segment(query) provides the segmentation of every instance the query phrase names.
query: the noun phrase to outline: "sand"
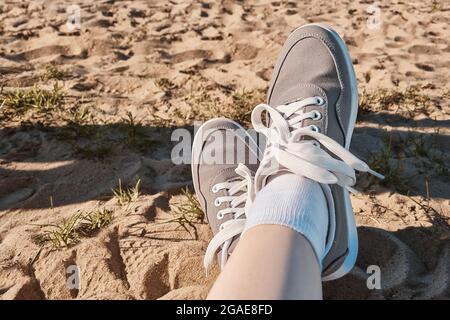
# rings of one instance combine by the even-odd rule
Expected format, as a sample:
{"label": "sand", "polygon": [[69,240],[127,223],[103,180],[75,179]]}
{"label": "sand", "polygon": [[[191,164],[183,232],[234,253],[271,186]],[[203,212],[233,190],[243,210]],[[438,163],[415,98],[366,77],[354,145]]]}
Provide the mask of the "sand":
{"label": "sand", "polygon": [[[98,132],[111,132],[111,149],[102,159],[91,159],[74,152],[74,144],[83,146],[94,138],[77,135],[67,138],[68,125],[56,111],[37,119],[25,116],[0,122],[0,299],[204,299],[218,272],[217,266],[206,276],[202,264],[203,254],[212,235],[206,223],[197,223],[184,229],[176,222],[168,222],[174,215],[174,203],[186,201],[180,188],[191,185],[190,165],[173,165],[170,155],[172,130],[181,127],[190,129],[195,116],[189,105],[199,92],[212,92],[219,105],[226,103],[234,90],[265,90],[279,50],[290,31],[305,23],[320,22],[332,25],[344,37],[353,58],[361,92],[373,93],[382,88],[403,92],[412,86],[406,99],[403,95],[392,103],[384,101],[379,108],[360,113],[352,145],[353,153],[365,160],[391,143],[383,158],[393,171],[391,184],[382,185],[362,175],[358,187],[366,193],[351,196],[361,238],[357,266],[344,279],[324,284],[324,298],[329,299],[435,299],[450,297],[450,231],[449,144],[450,8],[447,1],[378,1],[379,18],[370,1],[171,1],[77,1],[81,9],[81,30],[71,30],[67,25],[66,3],[62,1],[6,1],[0,3],[0,83],[4,90],[37,86],[49,89],[56,83],[66,91],[65,105],[77,109],[88,105],[92,119],[82,125]],[[88,211],[96,208],[107,208],[115,213],[113,222],[71,247],[54,250],[48,246],[41,249],[32,238],[46,229],[37,225],[58,223],[81,210]],[[129,111],[151,141],[136,149],[114,138],[122,132],[112,125],[127,117]],[[133,185],[139,177],[142,185],[140,195],[129,204],[120,206],[111,191],[121,178],[123,185]],[[372,264],[381,268],[381,290],[369,290],[366,285],[367,269]],[[66,269],[76,264],[80,271],[81,288],[68,289]],[[66,73],[58,80],[42,77],[43,71],[50,63]],[[421,104],[426,96],[426,108]]]}

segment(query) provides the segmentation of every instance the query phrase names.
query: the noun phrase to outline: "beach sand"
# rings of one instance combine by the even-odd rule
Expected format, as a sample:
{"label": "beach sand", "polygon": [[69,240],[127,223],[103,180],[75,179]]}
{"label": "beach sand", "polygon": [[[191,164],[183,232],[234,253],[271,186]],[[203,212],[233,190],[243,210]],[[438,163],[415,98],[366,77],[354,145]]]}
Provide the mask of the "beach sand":
{"label": "beach sand", "polygon": [[[361,93],[361,109],[350,150],[388,176],[384,184],[361,174],[357,188],[364,193],[351,196],[358,225],[360,247],[357,265],[350,274],[339,280],[324,284],[324,299],[426,299],[450,298],[450,190],[449,185],[450,113],[450,7],[447,1],[378,1],[376,7],[369,1],[145,1],[78,1],[81,17],[79,31],[67,24],[67,7],[73,1],[7,1],[0,2],[0,82],[3,105],[0,112],[0,299],[204,299],[218,272],[216,264],[206,277],[202,259],[207,245],[212,235],[207,224],[200,221],[184,224],[179,220],[180,204],[189,203],[181,188],[192,185],[189,164],[175,165],[171,160],[171,133],[178,128],[192,129],[194,120],[202,121],[219,115],[234,116],[233,108],[248,108],[265,100],[265,93],[278,52],[289,33],[302,24],[317,22],[331,25],[344,37],[353,59]],[[113,218],[72,245],[57,248],[42,240],[42,235],[81,212],[96,212],[111,212]],[[11,105],[22,109],[20,91],[6,100],[4,92],[33,88],[37,92],[32,103],[41,105],[18,113]],[[121,205],[111,190],[118,187],[119,178],[124,187],[134,186],[140,178],[140,193]],[[380,266],[381,289],[369,290],[366,284],[367,268],[372,265]],[[66,285],[71,275],[67,268],[72,265],[79,266],[80,289]],[[39,104],[37,97],[43,96],[54,102]]]}

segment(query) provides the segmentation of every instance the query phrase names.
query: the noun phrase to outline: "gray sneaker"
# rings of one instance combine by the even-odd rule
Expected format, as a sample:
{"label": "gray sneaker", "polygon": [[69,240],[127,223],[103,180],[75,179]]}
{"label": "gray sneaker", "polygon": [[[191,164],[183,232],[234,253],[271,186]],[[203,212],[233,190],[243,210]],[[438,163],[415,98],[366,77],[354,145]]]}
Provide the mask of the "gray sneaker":
{"label": "gray sneaker", "polygon": [[248,206],[253,182],[253,177],[258,167],[260,154],[257,144],[244,128],[234,121],[223,118],[218,118],[207,121],[199,128],[194,139],[192,151],[192,173],[194,189],[214,235],[208,246],[204,260],[205,268],[208,269],[216,252],[220,252],[219,258],[222,269],[236,244],[244,228],[246,205]]}
{"label": "gray sneaker", "polygon": [[[351,270],[355,262],[358,249],[357,231],[348,191],[355,182],[355,170],[369,172],[381,178],[382,176],[373,171],[363,162],[355,157],[348,151],[357,115],[358,101],[357,83],[351,59],[344,42],[335,31],[328,27],[312,24],[297,28],[288,38],[284,45],[273,72],[268,94],[268,105],[260,105],[255,108],[252,114],[253,127],[267,137],[267,146],[259,168],[255,176],[255,193],[264,187],[270,177],[283,171],[295,173],[319,182],[328,200],[330,219],[325,255],[320,257],[323,267],[322,279],[325,281],[340,278]],[[268,114],[269,121],[264,121],[264,113]]]}

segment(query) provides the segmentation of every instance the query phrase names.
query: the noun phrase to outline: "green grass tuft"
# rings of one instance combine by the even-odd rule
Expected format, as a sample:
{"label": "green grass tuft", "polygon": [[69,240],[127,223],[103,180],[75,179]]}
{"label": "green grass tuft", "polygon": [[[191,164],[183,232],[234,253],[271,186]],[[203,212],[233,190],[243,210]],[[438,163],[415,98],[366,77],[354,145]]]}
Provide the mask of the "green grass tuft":
{"label": "green grass tuft", "polygon": [[176,89],[178,87],[172,81],[167,78],[163,78],[165,77],[157,79],[157,80],[154,82],[157,87],[163,92],[167,94]]}
{"label": "green grass tuft", "polygon": [[433,107],[432,99],[428,95],[424,93],[421,87],[417,86],[412,86],[402,90],[395,88],[379,88],[372,91],[367,91],[364,87],[361,91],[359,98],[359,109],[362,114],[367,113],[373,113],[391,110],[395,111],[406,112],[409,116],[413,116],[419,113],[429,114]]}
{"label": "green grass tuft", "polygon": [[46,65],[41,75],[41,80],[43,81],[55,79],[57,80],[61,80],[67,77],[67,73],[56,66],[52,64],[48,64],[50,65]]}
{"label": "green grass tuft", "polygon": [[54,110],[62,106],[65,95],[61,88],[56,85],[54,85],[53,89],[49,90],[43,89],[35,86],[30,89],[18,89],[11,91],[0,91],[0,119],[9,120],[24,115],[27,111],[32,111],[34,115],[45,115],[50,111]]}
{"label": "green grass tuft", "polygon": [[178,111],[176,115],[185,120],[205,121],[215,117],[224,117],[236,120],[246,125],[250,125],[250,116],[252,111],[255,106],[265,101],[265,89],[242,90],[235,90],[230,92],[224,91],[221,93],[226,95],[226,99],[219,97],[219,95],[205,86],[193,83],[188,93],[185,97],[185,100],[190,107],[188,111]]}
{"label": "green grass tuft", "polygon": [[125,145],[129,148],[140,152],[144,152],[149,150],[153,148],[157,142],[151,138],[146,134],[143,126],[141,122],[137,120],[135,116],[130,112],[126,112],[126,117],[122,117],[121,122],[117,125],[124,136],[122,140]]}
{"label": "green grass tuft", "polygon": [[82,212],[78,212],[72,216],[68,219],[64,219],[61,223],[57,224],[53,224],[41,225],[41,227],[49,228],[38,234],[33,237],[33,241],[40,246],[44,246],[49,245],[54,249],[58,249],[66,247],[70,247],[78,243],[80,240],[79,234],[77,230],[77,226],[82,218]]}
{"label": "green grass tuft", "polygon": [[[381,181],[381,184],[388,187],[392,187],[392,186],[401,192],[406,192],[407,188],[404,180],[402,176],[402,169],[397,161],[395,166],[390,160],[394,152],[393,151],[390,138],[389,140],[380,151],[372,154],[369,159],[368,164],[372,169],[383,174],[385,177],[385,179]],[[378,182],[378,179],[371,177],[374,181]]]}
{"label": "green grass tuft", "polygon": [[121,206],[126,205],[137,199],[139,197],[140,187],[141,180],[140,179],[136,182],[135,186],[129,188],[123,189],[121,179],[119,179],[119,184],[117,188],[113,189],[113,193],[114,197]]}
{"label": "green grass tuft", "polygon": [[86,212],[78,212],[68,218],[57,224],[39,225],[46,229],[32,237],[32,241],[41,247],[49,246],[55,250],[73,246],[80,242],[81,238],[91,236],[96,232],[108,225],[113,221],[113,211],[105,208]]}
{"label": "green grass tuft", "polygon": [[114,217],[114,211],[104,208],[103,209],[99,209],[86,213],[82,218],[80,225],[78,229],[80,233],[86,236],[90,236],[104,227],[108,225],[113,221]]}
{"label": "green grass tuft", "polygon": [[197,223],[204,223],[205,217],[197,198],[194,194],[190,192],[187,187],[182,189],[182,193],[185,198],[180,202],[175,203],[171,205],[172,212],[174,217],[163,222],[166,223],[175,222],[182,228],[190,234],[192,235],[188,227],[191,227],[194,232],[193,238],[196,240],[198,239],[198,234],[195,225]]}

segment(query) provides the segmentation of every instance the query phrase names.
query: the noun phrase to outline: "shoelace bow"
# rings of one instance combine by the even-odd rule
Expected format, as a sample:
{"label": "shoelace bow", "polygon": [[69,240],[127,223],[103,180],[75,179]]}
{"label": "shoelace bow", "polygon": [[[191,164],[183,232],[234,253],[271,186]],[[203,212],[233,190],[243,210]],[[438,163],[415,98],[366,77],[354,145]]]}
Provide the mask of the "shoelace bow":
{"label": "shoelace bow", "polygon": [[[337,142],[325,135],[319,132],[317,127],[313,125],[302,128],[302,121],[309,118],[314,120],[319,111],[303,112],[304,107],[312,105],[319,105],[323,102],[320,97],[312,97],[287,105],[281,105],[276,109],[266,104],[260,104],[252,111],[252,123],[255,130],[265,135],[267,139],[267,145],[262,166],[261,176],[269,176],[278,171],[281,166],[296,174],[304,176],[319,183],[330,184],[337,184],[353,192],[358,192],[351,187],[356,183],[355,171],[367,172],[383,180],[384,176],[374,171],[364,162],[356,157]],[[267,112],[270,118],[270,126],[265,126],[263,118],[263,112]],[[320,144],[337,157],[337,159],[321,148]],[[302,140],[303,137],[309,137],[315,140]]]}
{"label": "shoelace bow", "polygon": [[[334,140],[319,132],[316,126],[301,127],[303,120],[308,119],[318,120],[320,113],[316,110],[309,112],[303,112],[304,107],[314,105],[321,105],[324,101],[319,97],[311,97],[286,105],[282,105],[274,108],[266,104],[260,104],[253,110],[251,118],[254,129],[266,136],[267,143],[263,161],[259,166],[263,168],[261,176],[269,176],[277,172],[281,166],[294,173],[324,184],[337,184],[354,193],[358,192],[352,188],[356,181],[355,171],[367,172],[383,180],[384,176],[374,171],[364,162],[356,157]],[[226,202],[230,202],[230,207],[219,211],[217,217],[222,219],[225,214],[233,214],[233,218],[221,224],[220,230],[209,243],[204,259],[204,266],[207,271],[214,258],[215,253],[222,245],[221,258],[221,269],[225,264],[228,257],[228,250],[234,236],[241,234],[244,230],[246,218],[240,218],[248,212],[255,195],[253,178],[249,169],[244,164],[239,164],[235,171],[242,178],[229,182],[220,183],[214,186],[213,193],[223,189],[228,190],[228,196],[218,197],[216,205]],[[266,111],[270,118],[270,126],[265,125],[263,116]],[[321,143],[328,151],[340,159],[334,158],[320,147]],[[314,140],[302,140],[302,137],[309,137]],[[235,195],[242,191],[240,196]]]}

